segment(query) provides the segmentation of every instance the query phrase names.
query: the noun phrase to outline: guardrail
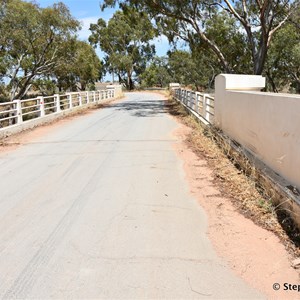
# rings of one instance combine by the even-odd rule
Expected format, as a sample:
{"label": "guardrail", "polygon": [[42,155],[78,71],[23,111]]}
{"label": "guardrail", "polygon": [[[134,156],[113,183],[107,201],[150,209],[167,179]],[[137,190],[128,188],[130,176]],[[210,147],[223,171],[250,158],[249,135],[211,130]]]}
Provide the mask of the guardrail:
{"label": "guardrail", "polygon": [[214,97],[208,94],[177,88],[172,90],[174,98],[181,102],[184,106],[188,108],[191,112],[205,124],[210,124],[214,123]]}
{"label": "guardrail", "polygon": [[11,102],[0,103],[0,128],[7,128],[13,125],[18,125],[27,121],[43,117],[47,115],[56,114],[64,111],[71,110],[76,107],[86,106],[91,103],[97,103],[105,99],[115,98],[115,89],[111,88],[107,90],[78,92],[67,93],[62,95],[56,94],[52,96],[43,97],[39,97],[23,100],[15,100]]}

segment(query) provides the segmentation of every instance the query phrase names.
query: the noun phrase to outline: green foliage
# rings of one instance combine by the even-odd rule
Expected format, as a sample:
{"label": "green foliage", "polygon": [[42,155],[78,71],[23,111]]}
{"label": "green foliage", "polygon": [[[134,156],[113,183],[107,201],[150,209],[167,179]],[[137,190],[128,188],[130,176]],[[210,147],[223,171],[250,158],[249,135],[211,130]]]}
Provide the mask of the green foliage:
{"label": "green foliage", "polygon": [[218,67],[214,65],[209,55],[203,55],[203,53],[197,52],[193,53],[189,51],[177,50],[169,51],[167,57],[155,57],[151,62],[144,72],[140,75],[141,87],[167,87],[170,82],[177,82],[183,85],[189,86],[199,91],[210,90],[213,86],[214,78],[219,72]]}
{"label": "green foliage", "polygon": [[192,85],[192,87],[199,91],[207,90],[213,87],[214,78],[220,71],[217,63],[213,59],[209,53],[205,53],[204,49],[197,51],[194,48],[194,52],[182,51],[178,51],[168,52],[169,58],[170,73],[172,77],[174,82],[178,82],[184,85]]}
{"label": "green foliage", "polygon": [[[103,67],[93,48],[86,42],[77,41],[76,34],[79,28],[79,22],[72,17],[67,7],[61,1],[50,7],[42,8],[34,2],[18,0],[9,0],[0,2],[0,74],[1,92],[2,98],[7,100],[20,99],[24,98],[30,89],[38,90],[43,94],[54,93],[59,88],[60,91],[70,89],[70,90],[83,89],[87,88],[101,77],[103,73]],[[5,86],[4,81],[9,83]]]}
{"label": "green foliage", "polygon": [[[102,8],[118,4],[122,7],[135,7],[148,13],[156,22],[158,28],[169,37],[170,41],[175,41],[179,38],[187,42],[191,47],[195,47],[195,42],[201,47],[205,47],[212,53],[218,61],[221,69],[226,72],[234,72],[242,67],[238,68],[238,64],[245,64],[245,73],[251,66],[253,74],[261,74],[264,68],[268,51],[273,36],[275,32],[281,29],[283,25],[293,13],[299,9],[299,1],[295,0],[287,1],[271,1],[265,0],[261,1],[245,0],[232,1],[228,0],[221,1],[183,0],[179,1],[169,0],[162,1],[146,0],[104,0]],[[227,43],[228,47],[224,47]]]}
{"label": "green foliage", "polygon": [[102,19],[98,20],[97,24],[91,24],[90,29],[92,33],[89,39],[90,43],[95,46],[99,45],[102,51],[106,52],[105,63],[107,71],[117,73],[120,82],[125,84],[126,88],[130,90],[134,88],[134,76],[138,77],[145,69],[147,63],[153,56],[155,52],[154,46],[148,42],[155,37],[156,33],[147,14],[139,12],[132,8],[128,8],[126,14],[121,11],[117,11],[107,23]]}
{"label": "green foliage", "polygon": [[295,24],[291,23],[287,23],[282,29],[283,30],[277,32],[274,36],[273,42],[270,48],[265,73],[267,77],[269,88],[275,92],[282,90],[289,90],[293,92],[300,93],[300,31]]}
{"label": "green foliage", "polygon": [[79,89],[82,90],[86,90],[90,84],[93,84],[97,81],[102,78],[104,70],[103,69],[103,65],[92,46],[85,42],[74,39],[69,41],[64,46],[65,60],[58,65],[54,70],[53,75],[57,81],[57,85],[60,91],[64,91],[69,90],[75,91]]}
{"label": "green foliage", "polygon": [[65,46],[70,39],[74,39],[76,32],[79,28],[79,22],[72,17],[67,7],[61,2],[54,4],[52,7],[42,8],[33,2],[27,2],[19,0],[1,1],[0,12],[1,16],[0,21],[0,80],[7,79],[9,80],[6,90],[7,96],[10,100],[17,98],[22,99],[27,93],[34,81],[44,76],[50,76],[58,65],[65,61]]}
{"label": "green foliage", "polygon": [[140,76],[139,79],[141,82],[141,86],[142,88],[147,87],[161,87],[159,88],[167,87],[169,83],[173,81],[173,79],[170,74],[169,70],[168,59],[167,57],[154,57],[151,63]]}

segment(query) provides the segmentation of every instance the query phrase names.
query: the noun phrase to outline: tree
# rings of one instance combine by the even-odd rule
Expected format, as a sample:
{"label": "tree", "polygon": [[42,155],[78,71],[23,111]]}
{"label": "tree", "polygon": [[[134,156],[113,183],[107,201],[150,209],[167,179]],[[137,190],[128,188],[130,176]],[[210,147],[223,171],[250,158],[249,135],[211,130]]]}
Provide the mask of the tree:
{"label": "tree", "polygon": [[75,33],[79,27],[79,23],[73,18],[65,5],[61,2],[47,8],[41,8],[35,3],[18,0],[1,1],[0,12],[1,16],[0,23],[0,35],[1,39],[0,54],[0,72],[1,79],[8,78],[9,82],[7,87],[10,101],[16,98],[22,99],[26,95],[34,80],[45,74],[51,73],[64,59],[61,49],[66,41],[68,41]]}
{"label": "tree", "polygon": [[211,87],[215,77],[219,72],[217,65],[211,58],[210,53],[205,54],[204,50],[198,52],[196,51],[193,53],[189,51],[176,50],[168,52],[169,60],[169,71],[171,76],[175,82],[178,82],[184,85],[191,85],[198,91],[207,89]]}
{"label": "tree", "polygon": [[90,29],[92,33],[89,39],[90,43],[95,46],[100,45],[101,50],[106,53],[105,61],[107,70],[112,73],[117,73],[120,83],[125,84],[126,88],[130,90],[134,89],[134,76],[138,77],[146,68],[146,64],[153,56],[155,52],[154,45],[151,45],[149,41],[154,38],[156,33],[147,14],[139,12],[134,9],[128,8],[127,14],[121,11],[117,11],[107,23],[102,19],[98,20],[97,24],[91,24]]}
{"label": "tree", "polygon": [[89,85],[94,85],[96,81],[100,80],[102,78],[104,70],[103,69],[103,65],[92,46],[86,42],[74,39],[65,44],[65,49],[63,50],[66,54],[65,55],[65,60],[55,68],[53,75],[57,81],[57,85],[60,91],[69,89],[74,90],[80,89],[81,90],[86,90]]}
{"label": "tree", "polygon": [[168,57],[154,57],[151,62],[150,64],[140,76],[139,78],[141,82],[141,86],[144,87],[162,87],[160,88],[166,87],[169,83],[173,81],[173,78],[170,76],[168,62]]}
{"label": "tree", "polygon": [[194,43],[198,40],[205,44],[217,57],[221,65],[223,70],[229,73],[233,71],[230,60],[221,48],[217,40],[214,36],[209,36],[206,31],[207,27],[207,21],[216,19],[220,13],[227,14],[227,16],[234,19],[234,24],[237,24],[242,29],[247,41],[247,46],[249,50],[251,58],[252,68],[254,74],[262,74],[273,35],[277,31],[282,27],[299,6],[298,0],[240,0],[236,1],[224,0],[205,0],[183,0],[179,1],[167,0],[163,1],[149,0],[104,0],[102,9],[109,6],[115,6],[118,2],[121,7],[132,6],[147,12],[155,19],[157,24],[170,39],[173,40],[178,37],[189,43]]}
{"label": "tree", "polygon": [[299,63],[300,59],[300,30],[296,24],[290,22],[285,25],[281,31],[277,32],[274,36],[273,44],[271,45],[266,65],[266,69],[265,73],[268,79],[268,83],[273,91],[276,92],[280,91],[280,90],[289,88],[293,90],[297,93],[300,93],[300,67]]}

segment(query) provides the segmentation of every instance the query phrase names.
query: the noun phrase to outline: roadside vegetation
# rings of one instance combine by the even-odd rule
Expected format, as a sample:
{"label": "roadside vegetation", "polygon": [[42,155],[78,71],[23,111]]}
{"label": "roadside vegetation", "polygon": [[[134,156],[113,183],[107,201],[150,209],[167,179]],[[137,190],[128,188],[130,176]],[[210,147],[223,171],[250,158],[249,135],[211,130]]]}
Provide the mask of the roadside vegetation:
{"label": "roadside vegetation", "polygon": [[0,100],[7,101],[26,98],[28,94],[36,94],[47,95],[65,91],[84,90],[101,78],[103,71],[102,63],[89,43],[77,40],[77,33],[80,27],[79,23],[70,13],[67,7],[61,2],[46,8],[42,8],[35,2],[30,2],[19,0],[0,1]]}
{"label": "roadside vegetation", "polygon": [[279,205],[274,207],[271,200],[265,192],[249,174],[246,175],[244,171],[238,167],[238,163],[233,157],[228,155],[226,149],[219,147],[210,128],[202,126],[195,118],[189,114],[181,104],[170,98],[167,105],[168,111],[174,116],[191,129],[191,131],[185,141],[190,149],[200,158],[204,158],[210,168],[213,172],[214,182],[219,188],[222,195],[228,197],[236,208],[241,213],[258,225],[275,233],[283,243],[288,251],[295,257],[299,257],[300,253],[300,234],[299,230],[292,220]]}
{"label": "roadside vegetation", "polygon": [[[299,62],[300,50],[300,9],[298,0],[289,1],[285,0],[273,1],[267,0],[247,1],[214,1],[184,0],[180,1],[126,0],[103,0],[102,9],[118,6],[126,14],[132,15],[132,10],[136,10],[138,14],[147,15],[158,35],[165,35],[173,47],[166,58],[149,57],[144,74],[137,74],[136,82],[145,86],[150,85],[166,85],[169,80],[176,81],[182,84],[189,84],[193,88],[200,90],[212,88],[215,76],[221,73],[252,74],[267,76],[267,90],[274,91],[285,91],[300,93],[300,66]],[[177,52],[180,45],[185,44],[185,51]],[[169,75],[162,80],[161,73]],[[122,55],[127,55],[125,50]],[[174,65],[173,60],[177,60]]]}
{"label": "roadside vegetation", "polygon": [[[219,1],[184,0],[180,1],[126,0],[101,0],[99,10],[99,20],[94,24],[90,24],[91,33],[88,42],[78,40],[79,23],[71,14],[62,1],[46,8],[39,7],[38,1],[12,0],[0,1],[0,101],[26,98],[30,94],[48,95],[58,92],[92,89],[97,81],[103,80],[105,74],[111,74],[114,80],[129,90],[151,87],[167,87],[170,82],[178,82],[195,90],[212,92],[215,76],[221,73],[253,74],[264,75],[267,79],[267,91],[282,92],[300,93],[300,29],[299,25],[300,17],[299,0],[293,0]],[[169,41],[170,49],[166,56],[161,57],[157,56],[155,47],[159,40]],[[110,20],[106,21],[101,17],[101,11],[113,6],[118,8]],[[102,61],[96,54],[95,48],[100,49],[104,55]]]}

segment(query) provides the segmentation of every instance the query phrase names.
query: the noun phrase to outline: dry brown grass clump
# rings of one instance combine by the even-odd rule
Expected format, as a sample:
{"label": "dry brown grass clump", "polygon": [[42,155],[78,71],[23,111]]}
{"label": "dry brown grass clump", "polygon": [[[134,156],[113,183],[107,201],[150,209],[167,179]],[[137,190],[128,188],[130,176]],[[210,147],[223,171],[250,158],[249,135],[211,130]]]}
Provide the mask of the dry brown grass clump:
{"label": "dry brown grass clump", "polygon": [[[249,165],[248,170],[248,177],[233,156],[230,156],[230,151],[222,144],[222,150],[216,141],[214,132],[207,127],[203,127],[195,118],[188,114],[184,107],[174,100],[169,100],[168,107],[170,113],[178,118],[184,124],[192,129],[190,133],[186,138],[186,142],[195,154],[207,161],[208,166],[212,169],[214,178],[214,183],[218,186],[221,193],[230,199],[236,208],[244,215],[258,225],[275,233],[281,240],[289,251],[291,253],[296,256],[300,256],[300,250],[297,244],[289,236],[292,232],[286,232],[278,219],[276,211],[276,206],[272,204],[271,200],[264,191],[258,184],[251,175],[251,168],[253,168],[253,175],[256,171],[255,168]],[[298,230],[295,234],[299,234]]]}

